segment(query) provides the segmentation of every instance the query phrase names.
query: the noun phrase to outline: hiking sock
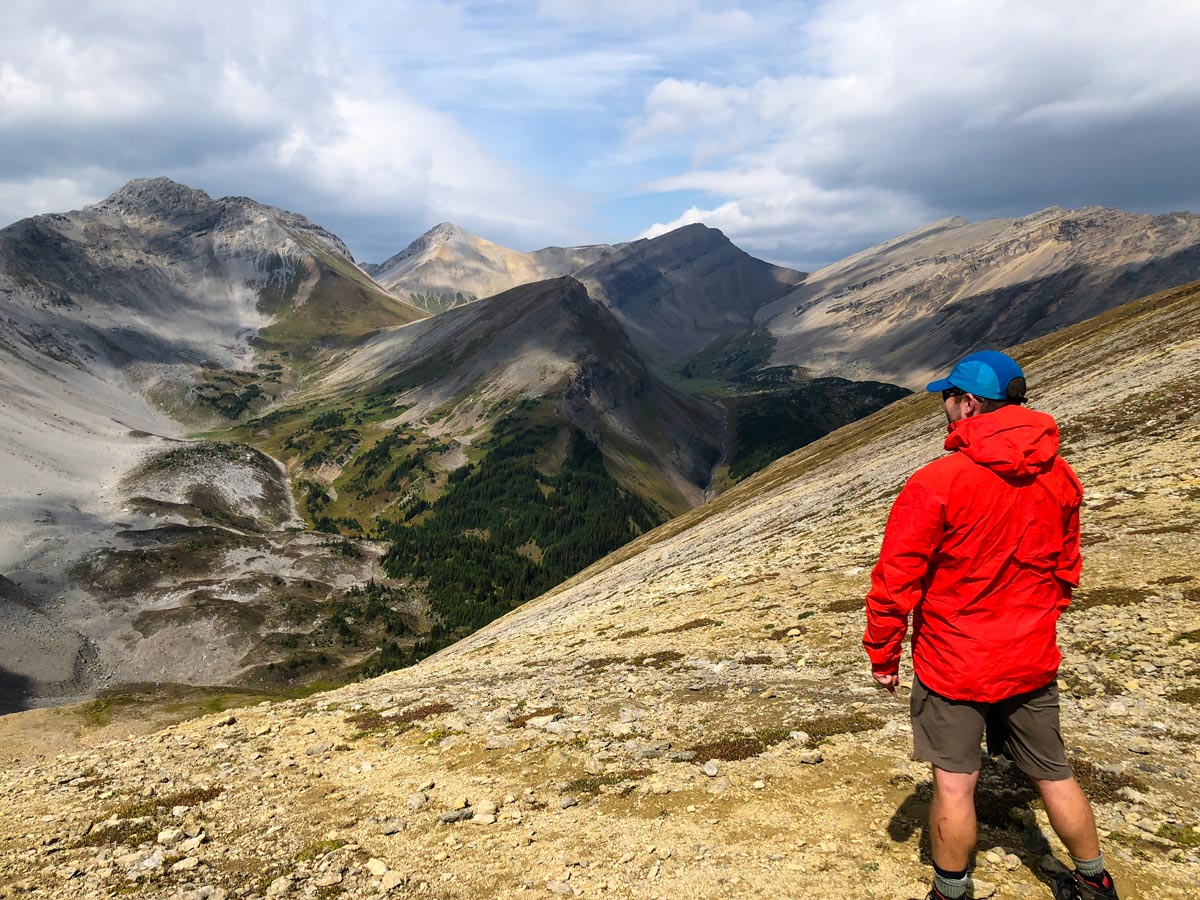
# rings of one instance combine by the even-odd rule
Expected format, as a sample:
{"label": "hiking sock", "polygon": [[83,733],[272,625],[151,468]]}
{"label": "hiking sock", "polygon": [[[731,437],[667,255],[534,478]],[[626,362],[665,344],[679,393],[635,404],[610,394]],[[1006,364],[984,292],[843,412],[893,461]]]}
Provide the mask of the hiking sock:
{"label": "hiking sock", "polygon": [[1077,858],[1072,855],[1071,859],[1076,871],[1090,880],[1097,878],[1103,874],[1105,870],[1103,855],[1102,853],[1094,859],[1085,860]]}
{"label": "hiking sock", "polygon": [[968,886],[967,875],[967,868],[960,871],[948,871],[941,868],[935,863],[934,867],[935,873],[933,886],[935,893],[949,900],[957,900],[965,895]]}

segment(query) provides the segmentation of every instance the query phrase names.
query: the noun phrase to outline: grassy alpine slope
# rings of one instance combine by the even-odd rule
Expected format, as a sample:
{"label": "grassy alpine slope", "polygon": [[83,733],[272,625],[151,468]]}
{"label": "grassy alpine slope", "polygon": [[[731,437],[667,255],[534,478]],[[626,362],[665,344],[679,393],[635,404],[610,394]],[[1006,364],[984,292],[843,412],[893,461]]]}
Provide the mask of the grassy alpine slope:
{"label": "grassy alpine slope", "polygon": [[[0,876],[58,896],[136,887],[140,896],[168,898],[203,885],[254,895],[294,890],[367,897],[384,890],[446,898],[552,893],[625,897],[918,896],[928,875],[920,850],[929,793],[926,768],[910,761],[906,709],[870,686],[860,645],[862,598],[889,505],[908,473],[939,453],[944,426],[936,401],[916,395],[793,453],[708,504],[648,532],[550,592],[413,668],[312,698],[209,716],[159,733],[8,770],[0,784]],[[1200,288],[1190,286],[1140,301],[1014,350],[1028,371],[1035,406],[1060,418],[1067,455],[1086,485],[1084,585],[1062,622],[1064,725],[1078,775],[1094,796],[1109,865],[1129,896],[1185,897],[1200,876],[1196,672],[1200,667],[1196,617],[1200,465],[1193,450],[1200,438]],[[988,764],[981,784],[976,896],[1049,897],[1045,871],[1063,857],[1041,810],[1009,770]],[[183,823],[206,842],[184,845],[167,827],[177,803],[190,806]],[[146,785],[150,760],[162,781]]]}

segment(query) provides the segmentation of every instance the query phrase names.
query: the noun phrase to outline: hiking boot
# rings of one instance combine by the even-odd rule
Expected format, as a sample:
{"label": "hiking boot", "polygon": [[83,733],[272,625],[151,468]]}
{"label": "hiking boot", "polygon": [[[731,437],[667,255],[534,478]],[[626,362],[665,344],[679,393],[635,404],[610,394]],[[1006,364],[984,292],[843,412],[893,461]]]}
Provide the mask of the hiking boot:
{"label": "hiking boot", "polygon": [[1119,900],[1115,885],[1107,871],[1102,874],[1103,886],[1096,886],[1083,879],[1076,873],[1068,873],[1058,876],[1053,886],[1055,900]]}

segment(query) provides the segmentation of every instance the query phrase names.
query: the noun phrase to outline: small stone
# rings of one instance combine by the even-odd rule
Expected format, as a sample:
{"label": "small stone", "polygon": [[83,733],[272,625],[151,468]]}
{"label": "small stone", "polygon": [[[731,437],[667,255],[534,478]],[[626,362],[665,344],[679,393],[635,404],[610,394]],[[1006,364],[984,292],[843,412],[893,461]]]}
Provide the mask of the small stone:
{"label": "small stone", "polygon": [[757,790],[761,790],[765,788],[765,782],[761,780],[756,780],[752,785],[753,788]]}
{"label": "small stone", "polygon": [[403,831],[407,828],[407,824],[403,820],[388,818],[383,821],[380,826],[380,832],[384,835],[392,835]]}
{"label": "small stone", "polygon": [[1153,747],[1151,743],[1144,738],[1139,737],[1135,737],[1128,743],[1127,747],[1131,752],[1143,755],[1150,755],[1153,751]]}
{"label": "small stone", "polygon": [[216,727],[223,727],[235,725],[237,721],[236,716],[230,715],[223,718],[216,723]]}
{"label": "small stone", "polygon": [[451,810],[444,813],[439,816],[439,823],[444,824],[451,824],[473,818],[474,812],[469,808],[463,808],[461,809]]}
{"label": "small stone", "polygon": [[194,837],[188,839],[179,844],[177,848],[181,853],[190,853],[196,850],[200,845],[204,843],[206,839],[206,834],[202,833]]}
{"label": "small stone", "polygon": [[333,749],[335,743],[328,741],[309,746],[306,750],[306,755],[311,756],[319,756],[324,754]]}
{"label": "small stone", "polygon": [[405,802],[407,808],[412,811],[418,811],[424,807],[428,800],[427,796],[423,793],[414,793],[407,798]]}
{"label": "small stone", "polygon": [[496,815],[492,814],[487,815],[481,814],[475,814],[470,820],[471,824],[484,825],[493,825],[497,820]]}
{"label": "small stone", "polygon": [[577,799],[573,797],[568,796],[562,798],[560,802],[560,808],[564,810],[578,805]]}
{"label": "small stone", "polygon": [[776,698],[778,695],[774,689],[768,689],[763,691],[758,695],[760,699],[769,699]]}
{"label": "small stone", "polygon": [[380,885],[380,889],[386,893],[404,885],[406,882],[406,876],[398,872],[390,871],[383,876]]}
{"label": "small stone", "polygon": [[483,800],[476,804],[475,809],[477,815],[494,816],[498,811],[498,806],[494,801],[488,800]]}
{"label": "small stone", "polygon": [[795,743],[803,746],[809,744],[810,736],[806,732],[798,730],[789,732],[789,738]]}
{"label": "small stone", "polygon": [[732,787],[732,780],[727,776],[721,776],[710,781],[706,788],[707,792],[713,794],[721,794],[729,791]]}
{"label": "small stone", "polygon": [[551,880],[547,882],[547,889],[552,893],[562,896],[571,896],[573,891],[569,884],[555,880]]}
{"label": "small stone", "polygon": [[485,744],[485,750],[496,750],[505,749],[513,746],[514,742],[511,738],[502,735],[492,734],[487,737]]}
{"label": "small stone", "polygon": [[799,757],[799,761],[803,764],[810,765],[815,765],[823,762],[823,753],[818,749],[810,749],[802,752]]}
{"label": "small stone", "polygon": [[381,877],[389,871],[388,865],[383,861],[377,858],[370,858],[366,864],[366,869],[372,876]]}
{"label": "small stone", "polygon": [[176,862],[169,868],[172,873],[187,871],[196,868],[199,864],[199,858],[190,856]]}
{"label": "small stone", "polygon": [[701,773],[708,777],[713,778],[717,777],[720,773],[716,760],[710,760],[700,767]]}
{"label": "small stone", "polygon": [[984,900],[993,896],[996,891],[996,886],[989,882],[971,878],[969,881],[968,893],[972,900]]}
{"label": "small stone", "polygon": [[284,896],[292,892],[294,885],[293,879],[289,876],[280,876],[272,881],[268,887],[266,893],[267,897],[275,897]]}

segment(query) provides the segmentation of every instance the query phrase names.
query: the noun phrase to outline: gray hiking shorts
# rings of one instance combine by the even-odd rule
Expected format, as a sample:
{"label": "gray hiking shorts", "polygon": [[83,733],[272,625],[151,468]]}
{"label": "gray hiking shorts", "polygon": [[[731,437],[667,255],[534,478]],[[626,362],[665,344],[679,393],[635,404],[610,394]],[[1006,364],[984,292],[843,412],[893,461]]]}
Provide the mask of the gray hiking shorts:
{"label": "gray hiking shorts", "polygon": [[981,769],[981,741],[986,731],[988,753],[1004,755],[1031,778],[1039,780],[1063,780],[1072,776],[1061,734],[1057,683],[993,703],[950,700],[930,691],[915,677],[910,702],[915,757],[948,772],[971,773]]}

